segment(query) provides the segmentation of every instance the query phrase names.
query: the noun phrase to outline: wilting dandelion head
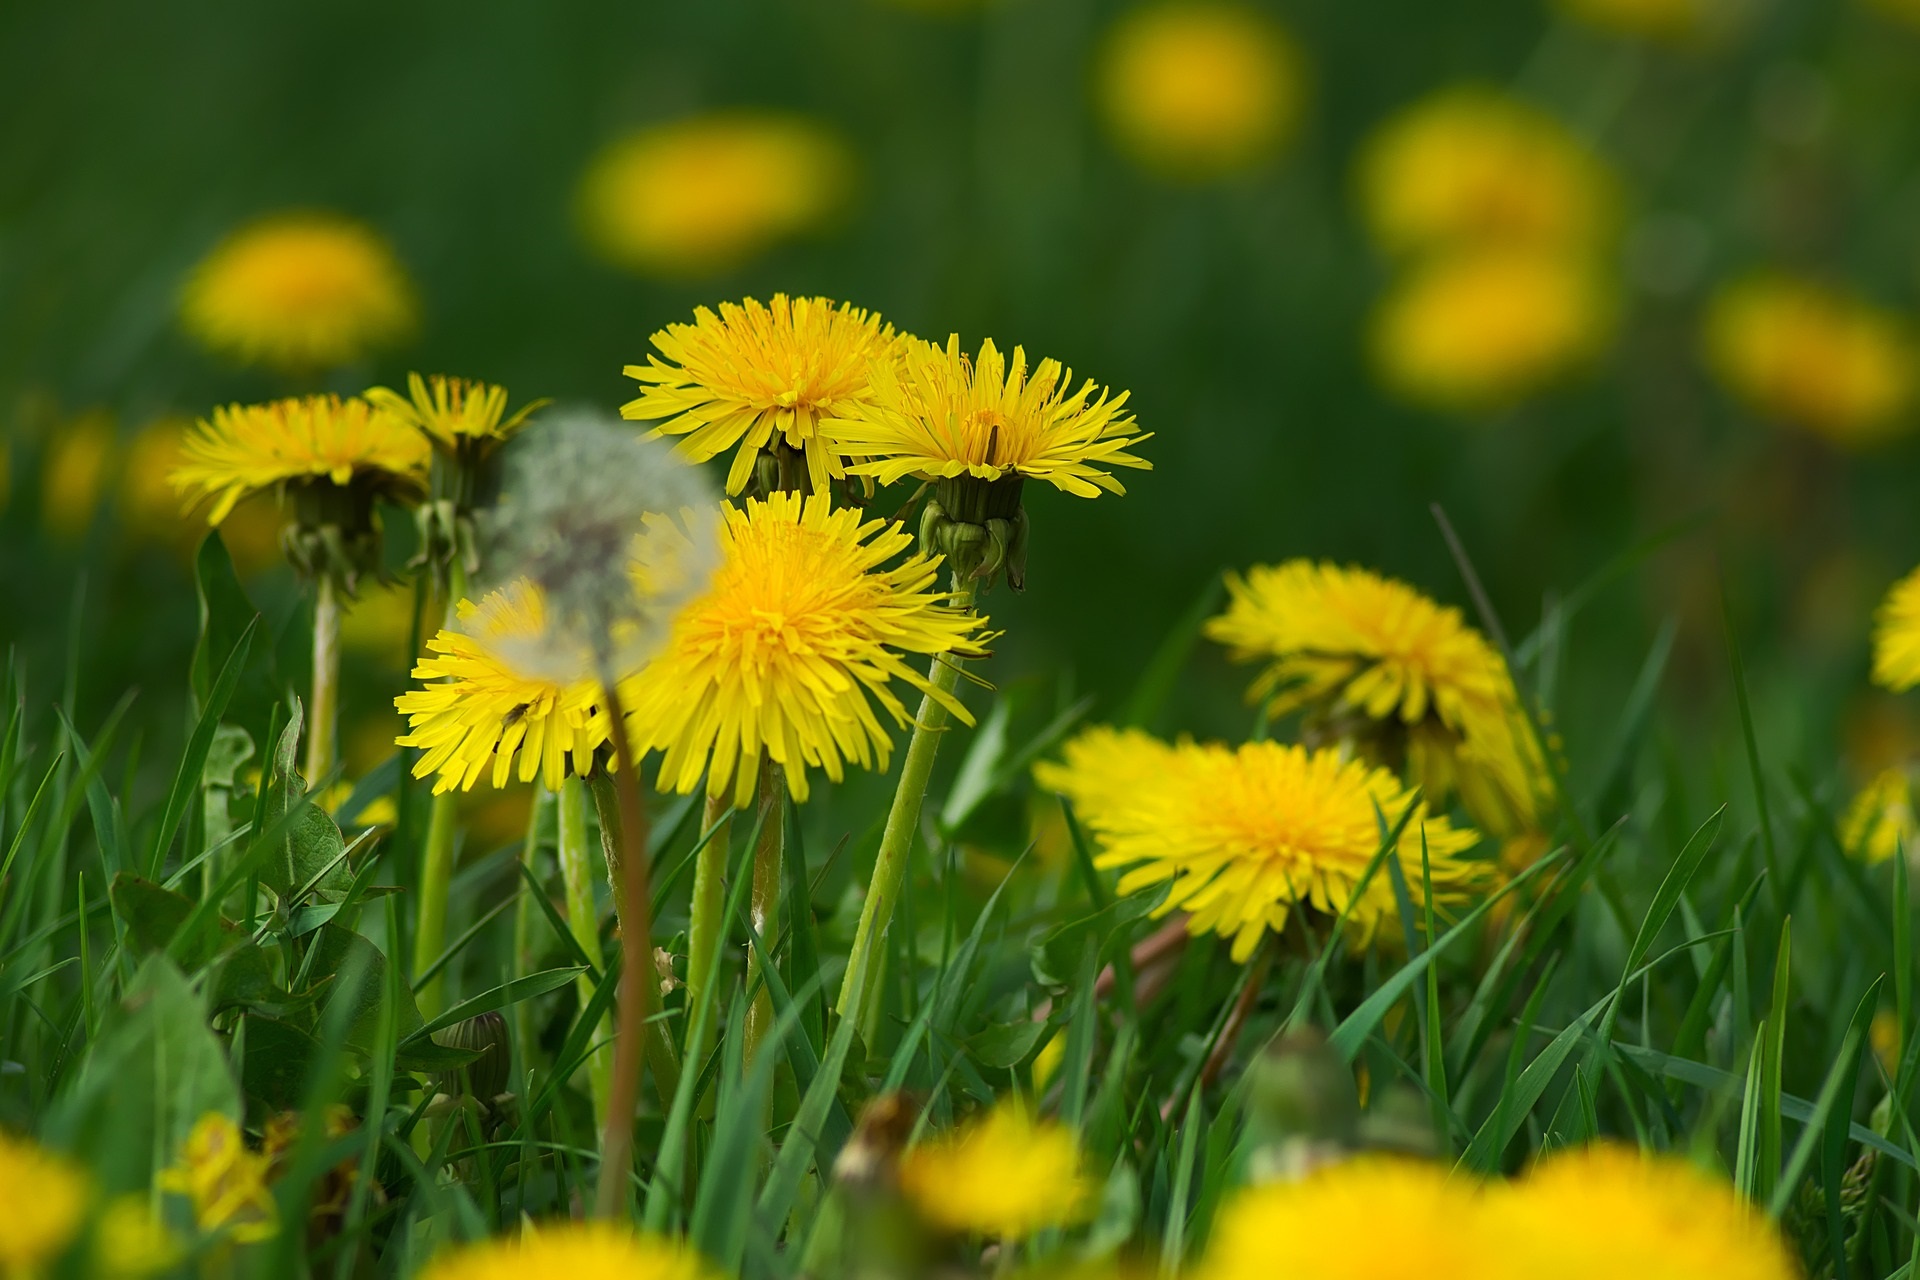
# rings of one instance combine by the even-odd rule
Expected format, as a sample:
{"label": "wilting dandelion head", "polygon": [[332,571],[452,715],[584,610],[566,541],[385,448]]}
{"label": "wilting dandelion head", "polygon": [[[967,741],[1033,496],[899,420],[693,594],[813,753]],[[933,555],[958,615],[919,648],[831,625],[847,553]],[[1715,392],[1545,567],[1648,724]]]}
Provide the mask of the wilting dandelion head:
{"label": "wilting dandelion head", "polygon": [[1491,1280],[1532,1280],[1549,1274],[1559,1280],[1615,1280],[1626,1275],[1645,1280],[1688,1280],[1716,1276],[1755,1280],[1793,1280],[1802,1274],[1772,1217],[1743,1199],[1730,1184],[1677,1157],[1650,1153],[1616,1143],[1601,1143],[1547,1157],[1519,1181],[1488,1194],[1487,1212],[1498,1243],[1488,1249],[1481,1273]]}
{"label": "wilting dandelion head", "polygon": [[1360,194],[1369,225],[1381,248],[1396,253],[1472,245],[1519,244],[1566,250],[1590,248],[1602,239],[1613,225],[1615,197],[1611,175],[1589,148],[1553,118],[1523,102],[1488,89],[1465,87],[1447,90],[1422,101],[1387,122],[1366,145],[1359,167]]}
{"label": "wilting dandelion head", "polygon": [[385,239],[361,223],[331,213],[303,212],[274,215],[243,227],[217,246],[194,270],[183,292],[180,315],[187,330],[210,350],[246,362],[300,372],[344,366],[409,335],[416,323],[416,303],[404,272]]}
{"label": "wilting dandelion head", "polygon": [[1895,766],[1882,770],[1857,793],[1842,816],[1839,826],[1840,846],[1850,854],[1869,863],[1884,862],[1901,853],[1920,854],[1915,841],[1917,830],[1912,779],[1906,766]]}
{"label": "wilting dandelion head", "polygon": [[186,1197],[192,1205],[196,1223],[203,1232],[220,1232],[242,1242],[268,1239],[278,1231],[278,1206],[267,1182],[270,1166],[268,1157],[249,1148],[238,1125],[224,1114],[209,1111],[197,1121],[173,1165],[157,1174],[156,1187]]}
{"label": "wilting dandelion head", "polygon": [[1910,326],[1895,315],[1849,293],[1812,280],[1765,273],[1723,288],[1711,303],[1706,320],[1705,343],[1709,366],[1728,389],[1760,414],[1809,430],[1844,446],[1866,446],[1908,430],[1920,379],[1920,344]]}
{"label": "wilting dandelion head", "polygon": [[449,1249],[438,1254],[420,1274],[422,1280],[545,1280],[550,1277],[565,1277],[569,1280],[713,1280],[719,1274],[689,1247],[665,1238],[636,1232],[610,1222],[577,1223],[569,1222],[528,1227],[518,1237],[490,1239]]}
{"label": "wilting dandelion head", "polygon": [[843,204],[852,180],[853,161],[844,143],[824,126],[800,116],[739,112],[705,116],[643,128],[609,145],[594,159],[583,178],[579,198],[582,224],[590,245],[612,264],[644,274],[660,276],[704,276],[727,271],[777,243],[824,226]]}
{"label": "wilting dandelion head", "polygon": [[1472,1181],[1433,1164],[1400,1158],[1364,1156],[1324,1166],[1295,1181],[1273,1182],[1236,1191],[1223,1204],[1195,1280],[1263,1280],[1276,1276],[1311,1277],[1315,1280],[1426,1280],[1430,1277],[1479,1277],[1500,1243],[1485,1220],[1480,1190]]}
{"label": "wilting dandelion head", "polygon": [[1014,1096],[967,1124],[908,1149],[899,1161],[900,1188],[921,1218],[936,1229],[953,1234],[974,1234],[1012,1241],[1022,1240],[1043,1229],[1068,1225],[1086,1219],[1096,1207],[1095,1188],[1085,1174],[1082,1156],[1074,1132],[1055,1122],[1035,1118],[1027,1102]]}
{"label": "wilting dandelion head", "polygon": [[82,1225],[92,1196],[89,1181],[80,1168],[24,1137],[15,1137],[0,1129],[0,1203],[7,1207],[0,1215],[0,1275],[25,1277],[39,1274],[72,1244]]}
{"label": "wilting dandelion head", "polygon": [[644,440],[615,420],[575,412],[528,428],[508,448],[500,502],[486,517],[489,571],[506,583],[522,579],[542,597],[542,625],[535,633],[498,635],[492,643],[499,657],[522,676],[566,685],[585,679],[615,680],[641,668],[662,646],[680,609],[703,592],[718,560],[716,500],[704,477],[661,442]]}
{"label": "wilting dandelion head", "polygon": [[1612,294],[1591,262],[1584,257],[1525,249],[1497,248],[1443,255],[1410,271],[1378,308],[1371,337],[1375,364],[1386,386],[1410,402],[1446,411],[1466,413],[1497,411],[1540,391],[1591,361],[1606,345],[1614,328]]}
{"label": "wilting dandelion head", "polygon": [[1398,919],[1391,878],[1383,869],[1361,888],[1360,880],[1388,834],[1406,818],[1391,853],[1420,896],[1423,844],[1431,867],[1434,902],[1446,906],[1460,901],[1484,879],[1485,864],[1463,858],[1480,837],[1429,813],[1395,775],[1331,748],[1316,751],[1264,741],[1240,746],[1158,743],[1139,732],[1100,728],[1069,741],[1061,764],[1043,763],[1034,770],[1038,783],[1067,797],[1099,845],[1096,866],[1127,869],[1117,886],[1123,894],[1166,884],[1157,914],[1186,910],[1189,931],[1229,937],[1236,962],[1248,959],[1267,931],[1279,932],[1296,906],[1331,916],[1347,908],[1353,938],[1368,942],[1382,923]]}
{"label": "wilting dandelion head", "polygon": [[657,432],[685,437],[678,447],[691,462],[703,462],[730,448],[736,449],[725,484],[728,494],[741,493],[752,476],[757,458],[779,445],[803,457],[811,490],[824,493],[830,480],[845,474],[842,460],[821,429],[825,420],[852,415],[868,396],[871,367],[895,348],[896,332],[875,313],[822,298],[775,294],[767,305],[751,298],[713,310],[698,307],[692,324],[671,324],[651,337],[655,351],[644,365],[627,365],[625,375],[643,384],[642,394],[622,407],[622,417],[657,422]]}
{"label": "wilting dandelion head", "polygon": [[1272,154],[1294,130],[1304,94],[1302,61],[1289,37],[1265,14],[1239,3],[1203,0],[1197,3],[1156,3],[1129,12],[1116,23],[1100,56],[1098,91],[1104,117],[1118,144],[1144,166],[1174,178],[1205,178],[1249,168]]}
{"label": "wilting dandelion head", "polygon": [[1904,692],[1920,684],[1920,569],[1915,569],[1891,588],[1876,612],[1873,639],[1873,660],[1872,677],[1874,682],[1895,692]]}

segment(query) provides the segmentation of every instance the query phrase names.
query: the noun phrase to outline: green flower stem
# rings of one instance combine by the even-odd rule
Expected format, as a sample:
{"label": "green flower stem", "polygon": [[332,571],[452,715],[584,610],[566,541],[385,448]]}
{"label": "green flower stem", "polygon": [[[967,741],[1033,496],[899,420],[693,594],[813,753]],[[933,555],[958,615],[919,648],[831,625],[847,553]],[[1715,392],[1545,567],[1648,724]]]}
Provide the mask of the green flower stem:
{"label": "green flower stem", "polygon": [[[447,917],[458,824],[458,794],[452,789],[432,795],[428,825],[421,860],[412,972],[421,974],[437,961],[445,946]],[[414,995],[424,1017],[432,1018],[444,1009],[445,968]],[[453,623],[457,601],[466,593],[465,571],[456,559],[451,567],[443,626]]]}
{"label": "green flower stem", "polygon": [[[758,781],[760,829],[753,856],[752,880],[749,891],[749,917],[754,932],[766,948],[774,947],[778,935],[784,849],[784,825],[781,807],[785,784],[783,769],[763,757]],[[747,989],[759,988],[751,1001],[744,1026],[743,1063],[751,1067],[759,1046],[774,1023],[770,992],[760,978],[764,960],[760,947],[753,947],[748,956]]]}
{"label": "green flower stem", "polygon": [[[889,813],[836,1006],[840,1017],[858,1017],[862,1026],[871,1026],[880,995],[880,975],[886,951],[884,940],[906,872],[922,805],[949,712],[931,693],[923,697],[902,766],[902,772]],[[952,695],[963,665],[955,655],[935,655],[929,671],[929,681],[940,694]],[[974,589],[971,580],[955,581],[954,604],[963,610],[972,608]]]}
{"label": "green flower stem", "polygon": [[[537,958],[534,941],[537,912],[534,897],[538,874],[539,833],[544,811],[553,801],[553,794],[536,780],[530,805],[528,823],[520,857],[529,875],[521,877],[515,908],[512,978],[519,980],[535,970]],[[522,1082],[534,1063],[537,1038],[532,1001],[520,1001],[514,1007],[515,1032],[520,1052],[519,1064]]]}
{"label": "green flower stem", "polygon": [[[564,889],[567,923],[574,939],[595,969],[604,969],[605,961],[600,943],[598,910],[594,895],[595,878],[587,822],[588,785],[570,774],[564,779],[557,800],[557,855]],[[603,1129],[607,1120],[612,1066],[612,1054],[604,1047],[589,1055],[586,1065],[596,1124]],[[595,987],[584,973],[576,982],[582,1006],[591,999]],[[612,1020],[604,1015],[594,1037],[603,1042],[612,1034]]]}
{"label": "green flower stem", "polygon": [[683,1061],[690,1069],[699,1070],[707,1055],[714,1032],[714,1019],[710,1017],[704,1043],[694,1043],[694,1028],[700,1021],[699,1010],[714,998],[704,982],[725,936],[725,877],[730,857],[731,801],[708,796],[705,803],[704,832],[707,842],[696,858],[690,913],[689,952],[685,1005],[688,1029]]}
{"label": "green flower stem", "polygon": [[337,585],[330,574],[323,572],[316,577],[313,622],[312,684],[308,715],[305,769],[307,784],[314,786],[333,769],[336,760],[341,614]]}

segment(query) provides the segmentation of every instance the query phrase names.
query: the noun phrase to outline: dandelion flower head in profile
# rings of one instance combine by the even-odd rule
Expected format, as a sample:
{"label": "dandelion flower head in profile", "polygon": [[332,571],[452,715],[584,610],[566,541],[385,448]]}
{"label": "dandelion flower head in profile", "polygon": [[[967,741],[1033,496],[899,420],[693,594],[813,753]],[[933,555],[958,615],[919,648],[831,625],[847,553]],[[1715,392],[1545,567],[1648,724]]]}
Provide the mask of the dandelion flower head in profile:
{"label": "dandelion flower head in profile", "polygon": [[47,1150],[31,1140],[0,1131],[0,1203],[7,1207],[0,1215],[0,1275],[25,1277],[39,1274],[68,1249],[79,1233],[91,1202],[91,1187],[85,1173],[65,1158]]}
{"label": "dandelion flower head in profile", "polygon": [[404,338],[416,327],[416,303],[407,277],[387,242],[372,229],[356,221],[330,213],[300,212],[269,216],[236,231],[199,263],[187,282],[180,305],[184,327],[208,349],[246,363],[263,364],[293,373],[341,367]]}
{"label": "dandelion flower head in profile", "polygon": [[1573,18],[1593,28],[1625,37],[1688,46],[1706,44],[1731,30],[1751,5],[1744,0],[1558,0],[1558,8]]}
{"label": "dandelion flower head in profile", "polygon": [[1841,846],[1845,851],[1866,862],[1875,864],[1887,861],[1899,853],[1920,854],[1920,846],[1916,846],[1917,827],[1912,780],[1906,768],[1897,766],[1882,770],[1863,787],[1848,806],[1839,824]]}
{"label": "dandelion flower head in profile", "polygon": [[1099,846],[1096,867],[1126,869],[1117,886],[1122,894],[1167,884],[1155,915],[1185,910],[1191,934],[1216,933],[1229,940],[1235,962],[1248,960],[1268,930],[1280,932],[1296,906],[1332,916],[1347,908],[1355,941],[1365,945],[1381,924],[1398,918],[1390,876],[1378,872],[1362,890],[1359,883],[1390,830],[1404,820],[1393,854],[1418,894],[1424,842],[1436,905],[1459,903],[1484,879],[1484,866],[1463,856],[1479,842],[1478,834],[1433,816],[1392,773],[1329,748],[1314,751],[1267,741],[1240,746],[1182,743],[1168,749],[1135,730],[1096,728],[1068,742],[1062,763],[1042,763],[1034,769],[1037,783],[1068,798]]}
{"label": "dandelion flower head in profile", "polygon": [[780,242],[825,227],[843,206],[852,182],[853,160],[845,144],[824,126],[801,116],[733,111],[646,127],[608,145],[589,165],[579,193],[581,222],[590,245],[611,264],[646,275],[676,277],[708,276],[730,270]]}
{"label": "dandelion flower head in profile", "polygon": [[486,595],[478,605],[462,600],[457,607],[458,626],[444,629],[428,641],[429,654],[411,672],[423,684],[395,698],[396,709],[408,719],[409,730],[396,744],[421,751],[412,771],[418,778],[435,777],[435,793],[469,789],[485,775],[497,789],[515,777],[526,783],[538,778],[551,790],[557,790],[570,770],[576,777],[590,773],[596,751],[609,740],[606,718],[597,712],[598,684],[588,678],[562,684],[522,675],[497,655],[502,639],[539,640],[547,630],[543,602],[537,589],[522,580]]}
{"label": "dandelion flower head in profile", "polygon": [[243,1243],[268,1239],[278,1232],[278,1207],[267,1181],[270,1164],[269,1158],[249,1148],[237,1123],[220,1112],[207,1112],[195,1124],[173,1165],[157,1174],[156,1187],[186,1197],[192,1205],[196,1223],[202,1232],[222,1232]]}
{"label": "dandelion flower head in profile", "polygon": [[510,438],[545,401],[533,401],[509,413],[509,394],[504,387],[468,379],[435,375],[429,377],[410,372],[406,397],[385,386],[368,389],[365,399],[397,420],[418,431],[442,449],[457,450],[477,442],[498,443]]}
{"label": "dandelion flower head in profile", "polygon": [[709,795],[750,805],[762,757],[782,766],[796,801],[808,797],[807,769],[817,767],[838,783],[848,762],[885,771],[892,744],[874,704],[898,727],[908,723],[909,713],[891,686],[895,679],[935,699],[966,724],[973,721],[961,703],[903,660],[902,653],[980,657],[982,619],[951,606],[949,594],[935,589],[937,559],[915,553],[886,568],[913,544],[899,524],[863,519],[857,509],[832,509],[824,492],[805,497],[783,491],[727,509],[721,536],[722,561],[704,595],[681,612],[668,647],[633,680],[628,706],[638,745],[664,749],[660,786],[690,793],[705,774]]}
{"label": "dandelion flower head in profile", "polygon": [[587,412],[548,418],[520,433],[506,450],[501,498],[487,518],[488,566],[504,582],[524,581],[541,596],[541,627],[536,631],[503,630],[489,640],[497,655],[519,675],[564,686],[583,680],[619,680],[637,670],[660,649],[681,609],[702,593],[717,562],[718,510],[707,480],[663,443],[641,439],[622,423]]}
{"label": "dandelion flower head in profile", "polygon": [[1499,1248],[1497,1236],[1487,1232],[1478,1186],[1436,1165],[1403,1158],[1363,1156],[1322,1166],[1299,1180],[1272,1182],[1235,1191],[1221,1207],[1205,1255],[1196,1270],[1196,1280],[1264,1280],[1285,1275],[1290,1280],[1453,1280],[1480,1276],[1487,1255]]}
{"label": "dandelion flower head in profile", "polygon": [[1496,412],[1534,395],[1589,363],[1604,350],[1613,333],[1613,302],[1610,290],[1590,261],[1580,256],[1521,248],[1492,248],[1439,256],[1410,270],[1381,302],[1373,321],[1371,343],[1375,367],[1387,388],[1411,403],[1451,413],[1476,414]]}
{"label": "dandelion flower head in profile", "polygon": [[1605,239],[1613,224],[1615,197],[1610,173],[1590,150],[1552,117],[1521,101],[1489,89],[1460,86],[1422,100],[1387,122],[1364,147],[1358,173],[1361,200],[1369,227],[1382,250],[1397,254],[1441,248],[1494,244],[1573,250],[1593,247]]}
{"label": "dandelion flower head in profile", "polygon": [[906,1150],[899,1160],[899,1178],[901,1190],[924,1222],[948,1234],[975,1234],[1017,1242],[1047,1228],[1066,1226],[1086,1219],[1096,1207],[1095,1187],[1086,1175],[1078,1142],[1072,1131],[1055,1122],[1036,1118],[1026,1100],[1015,1097],[999,1102],[983,1116]]}
{"label": "dandelion flower head in profile", "polygon": [[1855,296],[1816,281],[1777,274],[1759,274],[1721,289],[1710,305],[1705,326],[1705,351],[1712,371],[1731,392],[1758,413],[1803,428],[1843,446],[1868,446],[1909,429],[1920,376],[1920,348],[1910,327],[1895,315]]}
{"label": "dandelion flower head in profile", "polygon": [[841,457],[822,433],[822,421],[853,414],[867,395],[872,365],[888,356],[896,341],[895,331],[874,313],[824,298],[775,294],[767,305],[751,298],[713,310],[698,307],[692,324],[674,323],[651,336],[655,351],[644,365],[628,365],[624,373],[643,385],[641,394],[621,408],[622,417],[658,422],[657,432],[685,437],[679,448],[691,462],[703,462],[728,449],[736,449],[725,484],[728,494],[740,494],[752,476],[757,458],[779,446],[803,456],[811,491],[825,493],[830,479],[845,475]]}
{"label": "dandelion flower head in profile", "polygon": [[1872,677],[1875,683],[1895,692],[1904,692],[1920,684],[1920,568],[1916,568],[1892,587],[1876,612],[1873,640]]}
{"label": "dandelion flower head in profile", "polygon": [[1100,55],[1097,90],[1104,118],[1117,143],[1142,166],[1172,178],[1203,179],[1245,170],[1266,159],[1284,143],[1297,124],[1304,95],[1304,70],[1292,40],[1263,13],[1231,0],[1175,1],[1137,7],[1123,16],[1108,35]]}
{"label": "dandelion flower head in profile", "polygon": [[1266,664],[1248,694],[1277,717],[1303,711],[1315,733],[1358,742],[1378,762],[1400,767],[1437,803],[1458,787],[1480,823],[1505,836],[1532,823],[1547,783],[1545,762],[1501,654],[1453,608],[1441,605],[1406,584],[1356,567],[1297,559],[1228,577],[1229,606],[1206,624],[1206,635],[1227,646],[1235,659]]}
{"label": "dandelion flower head in profile", "polygon": [[564,1222],[529,1227],[518,1237],[489,1239],[443,1250],[420,1272],[420,1280],[548,1280],[564,1276],[568,1280],[718,1280],[718,1273],[696,1252],[673,1240],[631,1231],[610,1222]]}
{"label": "dandelion flower head in profile", "polygon": [[1654,1154],[1616,1143],[1602,1143],[1549,1156],[1511,1186],[1488,1193],[1490,1218],[1498,1231],[1498,1246],[1487,1250],[1484,1274],[1489,1280],[1532,1280],[1549,1275],[1558,1280],[1696,1280],[1707,1276],[1743,1280],[1797,1280],[1801,1273],[1773,1220],[1758,1206],[1745,1202],[1729,1183],[1675,1157]]}

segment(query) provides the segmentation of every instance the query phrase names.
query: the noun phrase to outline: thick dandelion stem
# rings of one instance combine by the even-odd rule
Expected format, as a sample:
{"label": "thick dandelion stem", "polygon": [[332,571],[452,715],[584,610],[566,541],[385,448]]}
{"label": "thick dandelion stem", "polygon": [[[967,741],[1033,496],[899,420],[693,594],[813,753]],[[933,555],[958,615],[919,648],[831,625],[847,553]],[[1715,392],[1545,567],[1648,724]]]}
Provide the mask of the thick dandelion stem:
{"label": "thick dandelion stem", "polygon": [[699,1071],[714,1035],[714,1019],[709,1017],[703,1044],[694,1042],[694,1029],[701,1022],[700,1011],[714,996],[708,985],[708,974],[713,973],[717,987],[716,959],[725,935],[725,878],[730,856],[731,801],[707,796],[704,814],[705,843],[696,858],[690,911],[689,948],[685,1004],[688,1029],[682,1062],[690,1069]]}
{"label": "thick dandelion stem", "polygon": [[[836,1006],[839,1016],[858,1018],[862,1026],[871,1026],[880,994],[880,975],[885,955],[884,941],[907,870],[920,813],[948,715],[942,697],[950,698],[961,673],[961,660],[952,654],[934,656],[928,678],[937,694],[924,695],[904,759],[901,775],[887,819]],[[971,609],[974,589],[970,583],[956,583],[954,604],[961,609]]]}
{"label": "thick dandelion stem", "polygon": [[[618,778],[596,771],[593,788],[599,808],[622,943],[613,1067],[607,1118],[602,1130],[601,1159],[595,1206],[596,1217],[616,1218],[625,1216],[633,1155],[633,1130],[647,1048],[647,1008],[654,970],[650,932],[648,834],[638,766],[627,733],[625,711],[615,681],[603,672],[602,693],[611,724]],[[608,837],[609,818],[616,830]]]}
{"label": "thick dandelion stem", "polygon": [[761,977],[764,966],[773,958],[768,953],[775,946],[778,933],[784,854],[782,799],[785,788],[784,771],[770,760],[762,760],[759,778],[759,835],[754,847],[748,918],[759,941],[750,951],[747,970],[747,989],[755,992],[744,1023],[743,1061],[750,1067],[774,1020],[770,992]]}
{"label": "thick dandelion stem", "polygon": [[322,572],[316,579],[313,620],[312,682],[308,716],[305,764],[306,782],[314,786],[333,769],[336,760],[341,612],[337,586],[330,574]]}
{"label": "thick dandelion stem", "polygon": [[[599,916],[594,894],[595,877],[587,821],[588,787],[578,777],[566,776],[557,797],[557,856],[562,878],[569,931],[593,968],[604,970],[604,958],[599,936]],[[588,1057],[586,1067],[597,1129],[604,1129],[607,1120],[613,1063],[610,1051],[603,1046]],[[583,974],[576,983],[583,1006],[592,998],[595,989],[589,977]],[[612,1020],[604,1015],[595,1033],[595,1041],[604,1041],[612,1032]]]}
{"label": "thick dandelion stem", "polygon": [[[417,916],[414,938],[413,973],[423,973],[438,960],[445,946],[449,896],[454,865],[458,822],[458,795],[452,788],[434,793],[430,803],[429,821],[422,853],[417,895]],[[414,995],[424,1017],[435,1017],[444,1008],[445,968]],[[452,625],[454,604],[465,591],[464,574],[455,563],[444,625]]]}
{"label": "thick dandelion stem", "polygon": [[[522,876],[515,907],[512,978],[519,979],[534,971],[537,957],[534,944],[537,910],[533,896],[537,891],[539,834],[544,810],[554,798],[542,783],[536,782],[530,804],[527,829],[520,858],[527,874]],[[522,1000],[514,1006],[515,1035],[519,1048],[520,1075],[523,1081],[534,1063],[537,1034],[533,1014],[534,1002]]]}

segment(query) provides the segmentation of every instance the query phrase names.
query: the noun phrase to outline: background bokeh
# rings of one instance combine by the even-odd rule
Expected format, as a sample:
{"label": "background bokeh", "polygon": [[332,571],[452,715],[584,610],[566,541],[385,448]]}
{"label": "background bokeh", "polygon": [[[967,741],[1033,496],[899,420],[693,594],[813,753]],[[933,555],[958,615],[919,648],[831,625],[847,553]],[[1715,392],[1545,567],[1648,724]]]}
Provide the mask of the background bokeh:
{"label": "background bokeh", "polygon": [[[388,236],[420,296],[415,339],[318,381],[345,392],[421,370],[491,379],[515,393],[614,408],[633,393],[620,367],[644,358],[650,333],[701,305],[782,290],[852,300],[919,334],[1023,345],[1132,394],[1154,464],[1119,501],[1034,493],[1030,591],[987,602],[1005,637],[989,679],[1069,679],[1113,708],[1189,605],[1224,568],[1302,554],[1363,562],[1465,606],[1468,598],[1428,507],[1445,506],[1514,634],[1530,632],[1548,605],[1660,530],[1686,525],[1583,606],[1546,668],[1558,721],[1578,754],[1586,718],[1607,726],[1660,626],[1677,624],[1670,734],[1726,721],[1723,582],[1775,748],[1794,758],[1851,749],[1867,772],[1909,735],[1896,705],[1861,693],[1872,604],[1920,553],[1914,443],[1902,433],[1859,451],[1769,420],[1718,387],[1702,360],[1701,319],[1715,288],[1760,267],[1809,273],[1905,316],[1920,311],[1920,18],[1896,0],[1753,0],[1749,5],[1278,0],[1251,5],[1284,32],[1297,108],[1273,145],[1222,173],[1168,173],[1114,140],[1096,93],[1107,32],[1138,5],[1108,1],[773,0],[521,5],[29,0],[0,7],[0,408],[8,459],[0,499],[0,641],[18,646],[34,688],[58,689],[74,642],[88,664],[76,719],[94,722],[130,683],[161,708],[176,708],[196,621],[185,540],[136,517],[137,431],[155,419],[315,386],[226,363],[197,349],[178,325],[179,289],[193,265],[238,224],[286,208],[337,209]],[[1612,340],[1584,370],[1498,408],[1433,410],[1386,391],[1368,361],[1368,320],[1400,269],[1368,240],[1354,174],[1365,139],[1402,108],[1460,83],[1500,89],[1558,119],[1615,173],[1620,223],[1599,254],[1618,301]],[[737,109],[791,112],[841,140],[852,165],[825,223],[730,264],[648,276],[608,264],[581,234],[578,191],[594,155],[633,128]],[[1189,665],[1161,727],[1223,732],[1244,725],[1243,675],[1204,646]],[[404,648],[374,637],[363,694],[372,715],[404,678]],[[285,572],[265,562],[250,585],[284,621],[298,605]],[[1695,13],[1678,31],[1621,29],[1619,12]]]}

